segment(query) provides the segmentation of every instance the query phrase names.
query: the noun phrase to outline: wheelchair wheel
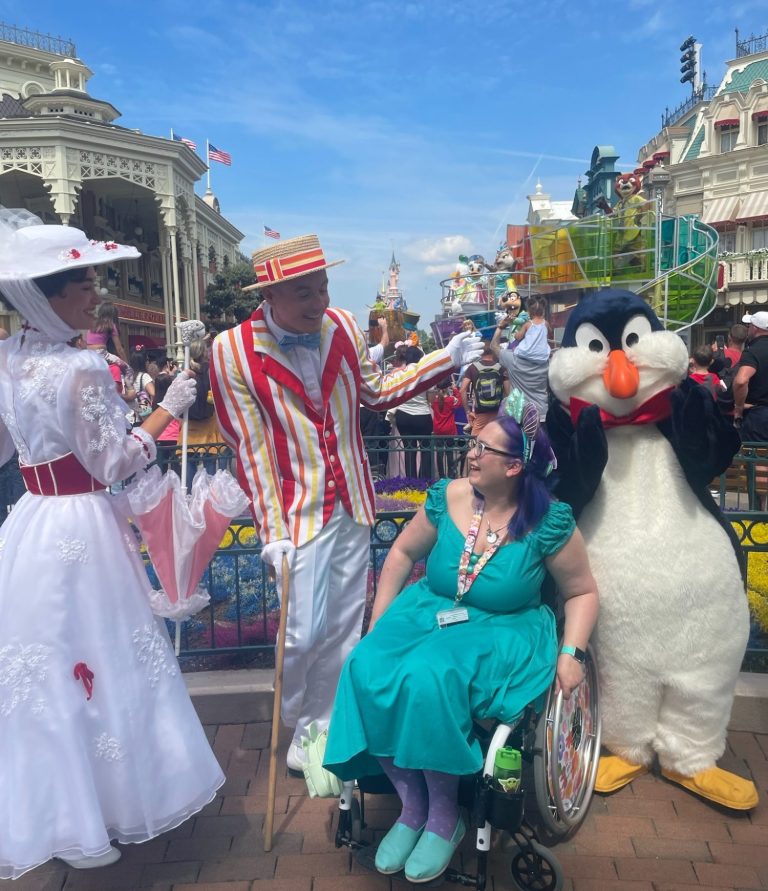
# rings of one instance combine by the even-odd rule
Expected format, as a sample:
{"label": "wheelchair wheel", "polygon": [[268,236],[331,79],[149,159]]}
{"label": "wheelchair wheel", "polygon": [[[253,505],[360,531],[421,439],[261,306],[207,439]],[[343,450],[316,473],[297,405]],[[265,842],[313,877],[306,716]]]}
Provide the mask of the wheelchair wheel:
{"label": "wheelchair wheel", "polygon": [[556,840],[561,840],[573,833],[586,815],[594,788],[600,752],[600,723],[598,703],[598,675],[595,659],[589,649],[585,666],[585,678],[568,701],[554,691],[554,683],[547,696],[546,707],[537,724],[533,770],[536,798],[543,828]]}
{"label": "wheelchair wheel", "polygon": [[528,847],[519,849],[512,859],[510,866],[514,887],[522,891],[560,891],[563,885],[564,874],[559,862],[552,852],[536,841],[530,841]]}

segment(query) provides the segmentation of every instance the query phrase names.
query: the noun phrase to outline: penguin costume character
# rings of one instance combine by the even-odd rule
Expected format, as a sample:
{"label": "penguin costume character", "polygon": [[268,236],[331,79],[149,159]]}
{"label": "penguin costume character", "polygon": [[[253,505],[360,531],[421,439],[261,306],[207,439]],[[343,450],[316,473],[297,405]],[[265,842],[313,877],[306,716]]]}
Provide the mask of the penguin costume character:
{"label": "penguin costume character", "polygon": [[557,456],[560,478],[556,494],[573,507],[600,593],[600,609],[594,638],[601,679],[600,703],[603,742],[612,754],[600,759],[596,790],[612,792],[646,772],[657,757],[664,777],[720,805],[744,811],[758,804],[755,784],[715,766],[725,747],[726,729],[750,625],[738,541],[709,494],[709,481],[726,469],[739,447],[739,435],[721,416],[707,389],[687,378],[688,354],[682,339],[666,330],[646,302],[629,291],[606,289],[588,294],[570,314],[561,349],[553,355],[548,376],[556,400],[547,415],[547,429]]}

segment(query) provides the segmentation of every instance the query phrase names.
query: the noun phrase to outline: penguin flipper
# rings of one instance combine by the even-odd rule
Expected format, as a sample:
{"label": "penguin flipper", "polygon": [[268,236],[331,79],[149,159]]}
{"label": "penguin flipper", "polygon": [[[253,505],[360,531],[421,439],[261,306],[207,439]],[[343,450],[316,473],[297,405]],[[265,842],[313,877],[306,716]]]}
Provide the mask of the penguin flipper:
{"label": "penguin flipper", "polygon": [[577,519],[584,507],[592,500],[599,484],[608,459],[607,442],[598,406],[592,405],[582,410],[574,427],[568,412],[559,404],[555,403],[550,406],[547,416],[547,432],[558,460],[557,482],[555,488],[557,497],[571,506]]}
{"label": "penguin flipper", "polygon": [[721,413],[708,390],[691,379],[686,379],[672,392],[672,439],[675,450],[689,480],[693,484],[708,486],[711,480],[725,472],[730,465],[741,444],[738,432]]}

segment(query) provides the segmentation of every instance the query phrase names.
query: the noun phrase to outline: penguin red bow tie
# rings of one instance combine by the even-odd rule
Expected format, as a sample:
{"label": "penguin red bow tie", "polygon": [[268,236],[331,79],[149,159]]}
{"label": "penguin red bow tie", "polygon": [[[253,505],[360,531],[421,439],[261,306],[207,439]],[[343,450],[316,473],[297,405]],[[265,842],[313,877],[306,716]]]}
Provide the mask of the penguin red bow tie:
{"label": "penguin red bow tie", "polygon": [[[668,388],[656,394],[626,415],[617,416],[600,408],[600,417],[604,428],[608,429],[619,426],[657,423],[669,417],[672,413],[671,394],[674,388]],[[572,422],[575,426],[581,411],[591,405],[586,401],[573,396],[569,403],[569,410]]]}

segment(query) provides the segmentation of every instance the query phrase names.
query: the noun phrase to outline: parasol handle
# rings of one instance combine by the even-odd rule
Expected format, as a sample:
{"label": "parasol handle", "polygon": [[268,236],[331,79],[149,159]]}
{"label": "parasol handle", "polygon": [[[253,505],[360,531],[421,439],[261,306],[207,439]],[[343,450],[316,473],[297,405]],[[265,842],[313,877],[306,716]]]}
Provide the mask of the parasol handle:
{"label": "parasol handle", "polygon": [[[187,471],[188,455],[187,451],[188,443],[188,416],[189,408],[184,410],[182,417],[182,445],[181,468],[181,480],[182,492],[186,494],[187,488]],[[188,370],[190,363],[190,347],[187,342],[184,346],[184,360],[183,369]]]}
{"label": "parasol handle", "polygon": [[[183,370],[188,370],[190,365],[190,344],[194,341],[203,339],[205,335],[205,326],[200,320],[191,319],[181,322],[177,322],[175,326],[178,330],[181,343],[184,347],[184,353]],[[185,494],[187,490],[186,480],[187,460],[188,424],[188,408],[182,415],[182,445],[181,478],[182,490]]]}
{"label": "parasol handle", "polygon": [[287,556],[283,554],[282,563],[282,583],[280,605],[280,617],[276,644],[275,661],[274,694],[270,746],[268,796],[264,827],[264,852],[270,852],[272,848],[275,802],[277,774],[277,756],[282,694],[283,670],[289,599],[290,571]]}

